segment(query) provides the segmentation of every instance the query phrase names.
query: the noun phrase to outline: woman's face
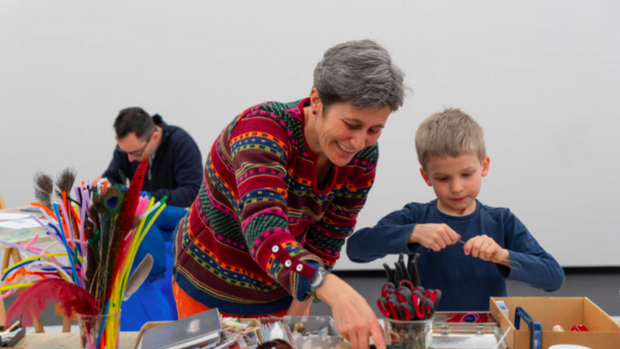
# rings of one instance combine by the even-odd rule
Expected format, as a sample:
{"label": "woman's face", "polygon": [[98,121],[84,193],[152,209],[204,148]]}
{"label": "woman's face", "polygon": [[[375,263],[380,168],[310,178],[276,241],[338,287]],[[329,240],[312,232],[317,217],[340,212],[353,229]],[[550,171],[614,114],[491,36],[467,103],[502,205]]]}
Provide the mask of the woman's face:
{"label": "woman's face", "polygon": [[319,156],[323,155],[332,163],[338,166],[343,166],[349,163],[356,153],[368,146],[375,144],[379,138],[391,111],[389,106],[378,109],[359,108],[346,103],[336,103],[327,108],[314,109],[317,113],[313,115],[315,139],[316,144],[311,149]]}

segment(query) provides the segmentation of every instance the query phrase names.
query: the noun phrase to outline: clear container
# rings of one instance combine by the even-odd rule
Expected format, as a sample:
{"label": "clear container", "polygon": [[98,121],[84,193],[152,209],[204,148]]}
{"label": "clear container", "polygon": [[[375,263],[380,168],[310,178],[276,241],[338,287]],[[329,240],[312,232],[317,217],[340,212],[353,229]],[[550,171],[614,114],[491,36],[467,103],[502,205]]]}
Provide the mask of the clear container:
{"label": "clear container", "polygon": [[115,349],[119,347],[119,338],[121,311],[116,313],[101,315],[78,315],[78,321],[81,338],[82,349]]}
{"label": "clear container", "polygon": [[423,320],[407,321],[396,320],[384,317],[384,335],[386,344],[411,349],[430,349],[433,337],[433,329],[432,331],[433,318]]}
{"label": "clear container", "polygon": [[305,336],[299,336],[297,337],[293,334],[296,349],[332,349],[337,345],[343,341],[335,326],[334,319],[330,316],[285,316],[284,320],[292,331],[295,323],[300,323],[304,325],[305,331],[309,332],[313,332],[321,328],[326,327],[328,331],[326,335],[321,337],[317,335]]}

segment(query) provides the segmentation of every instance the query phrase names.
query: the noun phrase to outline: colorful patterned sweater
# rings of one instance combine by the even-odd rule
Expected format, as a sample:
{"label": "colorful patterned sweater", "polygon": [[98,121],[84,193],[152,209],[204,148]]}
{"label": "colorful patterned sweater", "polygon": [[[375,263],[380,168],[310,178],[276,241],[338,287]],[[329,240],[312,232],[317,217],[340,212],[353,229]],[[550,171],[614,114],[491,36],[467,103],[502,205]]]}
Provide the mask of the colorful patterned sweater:
{"label": "colorful patterned sweater", "polygon": [[181,221],[173,238],[174,279],[178,286],[192,298],[210,308],[218,307],[221,312],[249,315],[273,313],[288,308],[293,295],[299,300],[307,300],[309,286],[317,267],[333,268],[345,240],[354,230],[358,213],[362,208],[373,183],[378,155],[378,145],[370,146],[357,153],[350,163],[342,167],[335,165],[325,179],[323,188],[318,188],[316,183],[317,157],[308,147],[304,138],[304,122],[303,107],[310,99],[285,104],[270,102],[252,107],[240,114],[224,130],[213,145],[206,161],[203,183],[198,196],[185,218]]}

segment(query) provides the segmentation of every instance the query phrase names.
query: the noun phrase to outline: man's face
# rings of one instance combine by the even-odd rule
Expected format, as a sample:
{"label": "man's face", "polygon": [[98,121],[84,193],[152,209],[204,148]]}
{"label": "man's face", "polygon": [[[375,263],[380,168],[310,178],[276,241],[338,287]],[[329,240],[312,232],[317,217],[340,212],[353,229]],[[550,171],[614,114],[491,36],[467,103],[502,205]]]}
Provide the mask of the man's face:
{"label": "man's face", "polygon": [[151,141],[153,134],[152,132],[148,137],[144,139],[140,139],[136,137],[136,134],[132,132],[128,134],[128,135],[121,139],[117,138],[117,149],[127,154],[130,162],[141,161],[146,157],[150,156],[154,151],[154,145]]}

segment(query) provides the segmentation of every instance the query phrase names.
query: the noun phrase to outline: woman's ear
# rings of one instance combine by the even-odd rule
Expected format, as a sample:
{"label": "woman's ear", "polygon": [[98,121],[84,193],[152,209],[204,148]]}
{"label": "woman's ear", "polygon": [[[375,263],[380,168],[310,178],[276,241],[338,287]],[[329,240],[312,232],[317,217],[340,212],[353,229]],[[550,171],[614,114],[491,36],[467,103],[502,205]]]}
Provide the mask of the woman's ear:
{"label": "woman's ear", "polygon": [[481,167],[482,165],[482,169],[481,176],[484,177],[488,174],[490,164],[490,160],[489,156],[485,156],[485,157],[482,162]]}
{"label": "woman's ear", "polygon": [[322,102],[319,95],[318,91],[314,86],[311,91],[310,96],[310,100],[312,109],[317,112],[317,114],[321,112],[322,110]]}
{"label": "woman's ear", "polygon": [[424,180],[427,184],[428,186],[432,186],[432,184],[430,180],[430,176],[428,174],[424,169],[423,167],[420,167],[420,173]]}

